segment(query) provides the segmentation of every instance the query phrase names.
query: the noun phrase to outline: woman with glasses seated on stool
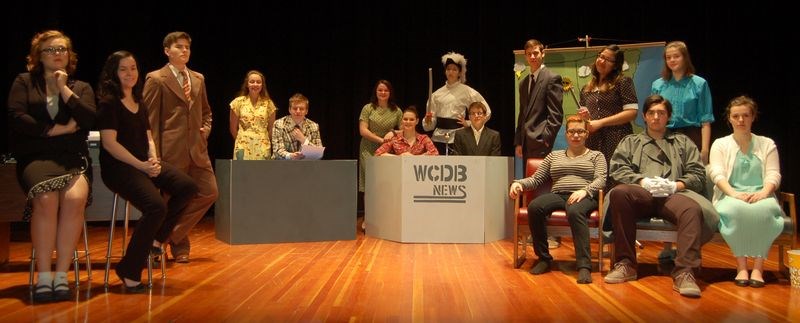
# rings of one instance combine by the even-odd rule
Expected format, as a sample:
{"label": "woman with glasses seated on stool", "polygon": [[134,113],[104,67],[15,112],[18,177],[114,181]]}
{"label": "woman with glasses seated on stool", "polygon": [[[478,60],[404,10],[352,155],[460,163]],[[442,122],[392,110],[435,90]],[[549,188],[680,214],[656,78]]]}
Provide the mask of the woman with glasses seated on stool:
{"label": "woman with glasses seated on stool", "polygon": [[592,282],[588,219],[591,212],[598,207],[598,192],[605,187],[607,172],[607,164],[602,153],[586,147],[585,143],[589,134],[588,121],[579,116],[570,116],[566,122],[566,133],[568,149],[550,152],[542,162],[533,176],[515,181],[510,185],[509,196],[514,200],[523,191],[533,190],[545,182],[552,180],[551,193],[543,194],[535,198],[528,206],[529,226],[532,234],[534,251],[538,258],[537,263],[531,268],[530,273],[536,275],[548,272],[553,259],[549,252],[546,228],[547,219],[554,210],[566,210],[574,242],[578,272],[577,284],[587,284]]}
{"label": "woman with glasses seated on stool", "polygon": [[[36,259],[38,276],[33,295],[33,301],[69,300],[71,296],[66,272],[69,268],[84,222],[84,212],[90,198],[92,172],[86,140],[89,131],[94,125],[96,114],[93,89],[86,83],[73,78],[77,63],[77,54],[73,52],[71,40],[59,30],[49,30],[37,34],[33,37],[27,61],[28,72],[19,74],[12,84],[8,100],[11,151],[17,159],[16,169],[17,178],[22,189],[27,195],[27,202],[24,218],[31,221],[31,234],[32,246],[39,255]],[[55,246],[56,254],[55,277],[51,273],[52,255]]]}
{"label": "woman with glasses seated on stool", "polygon": [[[129,243],[125,255],[114,269],[123,284],[124,290],[131,292],[143,292],[146,288],[141,282],[141,270],[146,267],[148,252],[161,255],[161,245],[165,243],[177,221],[179,215],[190,200],[196,195],[198,188],[192,178],[168,164],[162,162],[158,159],[148,119],[147,106],[141,105],[142,87],[134,55],[126,51],[117,51],[108,57],[101,73],[98,88],[98,115],[97,126],[100,131],[102,146],[100,153],[101,174],[104,182],[108,188],[133,204],[142,214]],[[167,193],[170,197],[166,203],[160,192]]]}

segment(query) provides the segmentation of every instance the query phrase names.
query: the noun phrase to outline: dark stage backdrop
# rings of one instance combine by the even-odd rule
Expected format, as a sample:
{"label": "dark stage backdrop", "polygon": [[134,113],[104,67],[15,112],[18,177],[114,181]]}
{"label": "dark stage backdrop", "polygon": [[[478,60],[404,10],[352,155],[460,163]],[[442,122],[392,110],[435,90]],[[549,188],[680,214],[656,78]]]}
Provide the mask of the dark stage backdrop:
{"label": "dark stage backdrop", "polygon": [[[395,96],[401,105],[415,104],[423,108],[427,95],[427,67],[433,67],[436,89],[445,82],[439,56],[449,51],[458,51],[468,58],[468,84],[482,93],[492,108],[493,116],[487,125],[502,132],[504,154],[511,155],[514,127],[513,50],[520,49],[526,39],[533,37],[558,47],[581,46],[575,39],[583,34],[617,41],[594,40],[591,44],[686,40],[699,75],[709,80],[715,107],[714,139],[730,132],[722,115],[727,101],[737,94],[751,94],[761,106],[761,113],[753,131],[774,138],[780,150],[784,191],[798,192],[798,150],[794,146],[798,137],[798,110],[797,61],[788,49],[796,39],[784,28],[797,18],[786,8],[767,2],[733,6],[717,6],[700,2],[655,2],[651,4],[597,1],[584,5],[563,2],[429,1],[419,4],[403,1],[358,4],[332,1],[311,5],[307,1],[201,3],[193,1],[147,3],[110,1],[105,4],[86,5],[73,2],[14,1],[3,9],[6,72],[0,80],[0,99],[6,103],[9,86],[15,75],[23,71],[30,38],[35,32],[56,27],[72,37],[79,59],[77,77],[94,85],[105,57],[115,50],[126,49],[137,55],[142,75],[167,63],[160,44],[166,32],[181,30],[189,32],[193,38],[190,68],[206,75],[208,95],[214,114],[214,127],[209,140],[211,158],[231,158],[233,144],[228,129],[229,101],[234,97],[247,70],[258,69],[265,73],[267,88],[279,107],[278,117],[286,115],[289,96],[300,91],[310,98],[310,118],[320,123],[327,159],[356,159],[358,155],[358,115],[377,79],[388,79],[395,85]],[[3,130],[0,152],[7,152],[7,130]]]}

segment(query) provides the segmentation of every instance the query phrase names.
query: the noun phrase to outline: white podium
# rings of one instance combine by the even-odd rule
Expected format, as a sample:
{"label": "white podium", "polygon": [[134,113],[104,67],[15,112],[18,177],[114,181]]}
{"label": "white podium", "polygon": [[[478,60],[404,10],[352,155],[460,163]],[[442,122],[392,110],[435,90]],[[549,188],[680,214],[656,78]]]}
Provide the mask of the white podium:
{"label": "white podium", "polygon": [[365,188],[365,218],[367,235],[400,242],[425,243],[483,243],[503,239],[511,235],[513,220],[511,215],[513,211],[512,202],[508,197],[508,188],[513,178],[513,159],[508,157],[458,156],[382,156],[369,158],[367,162]]}

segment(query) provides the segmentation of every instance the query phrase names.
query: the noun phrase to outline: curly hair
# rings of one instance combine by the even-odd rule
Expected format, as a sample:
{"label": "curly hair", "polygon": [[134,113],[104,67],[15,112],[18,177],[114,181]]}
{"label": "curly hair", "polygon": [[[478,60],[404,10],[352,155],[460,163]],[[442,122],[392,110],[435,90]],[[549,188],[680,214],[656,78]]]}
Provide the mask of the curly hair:
{"label": "curly hair", "polygon": [[48,30],[35,34],[31,41],[30,51],[26,58],[27,63],[26,68],[31,74],[42,75],[44,71],[42,66],[41,59],[43,48],[43,44],[50,40],[60,38],[66,41],[67,52],[69,59],[66,68],[66,73],[71,74],[75,72],[77,66],[78,56],[73,50],[71,39],[62,32],[57,30]]}

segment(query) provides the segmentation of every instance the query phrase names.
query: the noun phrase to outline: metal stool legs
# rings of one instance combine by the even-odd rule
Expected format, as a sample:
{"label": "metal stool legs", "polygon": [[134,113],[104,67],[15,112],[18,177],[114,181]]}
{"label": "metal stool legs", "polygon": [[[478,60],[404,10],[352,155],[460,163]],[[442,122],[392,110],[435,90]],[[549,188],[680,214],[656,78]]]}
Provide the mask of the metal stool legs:
{"label": "metal stool legs", "polygon": [[[87,282],[91,283],[91,264],[90,251],[88,241],[88,230],[86,221],[83,222],[83,237],[84,245],[83,256],[80,256],[77,247],[73,252],[73,264],[75,276],[75,287],[78,288],[80,280],[79,267],[79,258],[85,258],[86,262],[87,278]],[[29,286],[32,290],[34,286],[34,275],[36,267],[35,261],[36,259],[36,249],[31,246],[29,282]]]}
{"label": "metal stool legs", "polygon": [[[112,255],[112,245],[114,237],[115,225],[117,217],[117,208],[119,197],[115,192],[114,197],[109,229],[109,236],[107,248],[105,269],[104,278],[104,286],[107,290],[109,286],[109,275],[111,262],[111,258],[120,258],[125,256],[127,244],[126,242],[128,235],[128,226],[130,215],[130,204],[126,199],[124,209],[122,247],[122,256],[118,257]],[[153,283],[152,272],[152,265],[153,259],[152,255],[148,253],[147,262],[148,288],[152,288]],[[162,248],[161,261],[161,278],[166,280],[166,261]]]}

